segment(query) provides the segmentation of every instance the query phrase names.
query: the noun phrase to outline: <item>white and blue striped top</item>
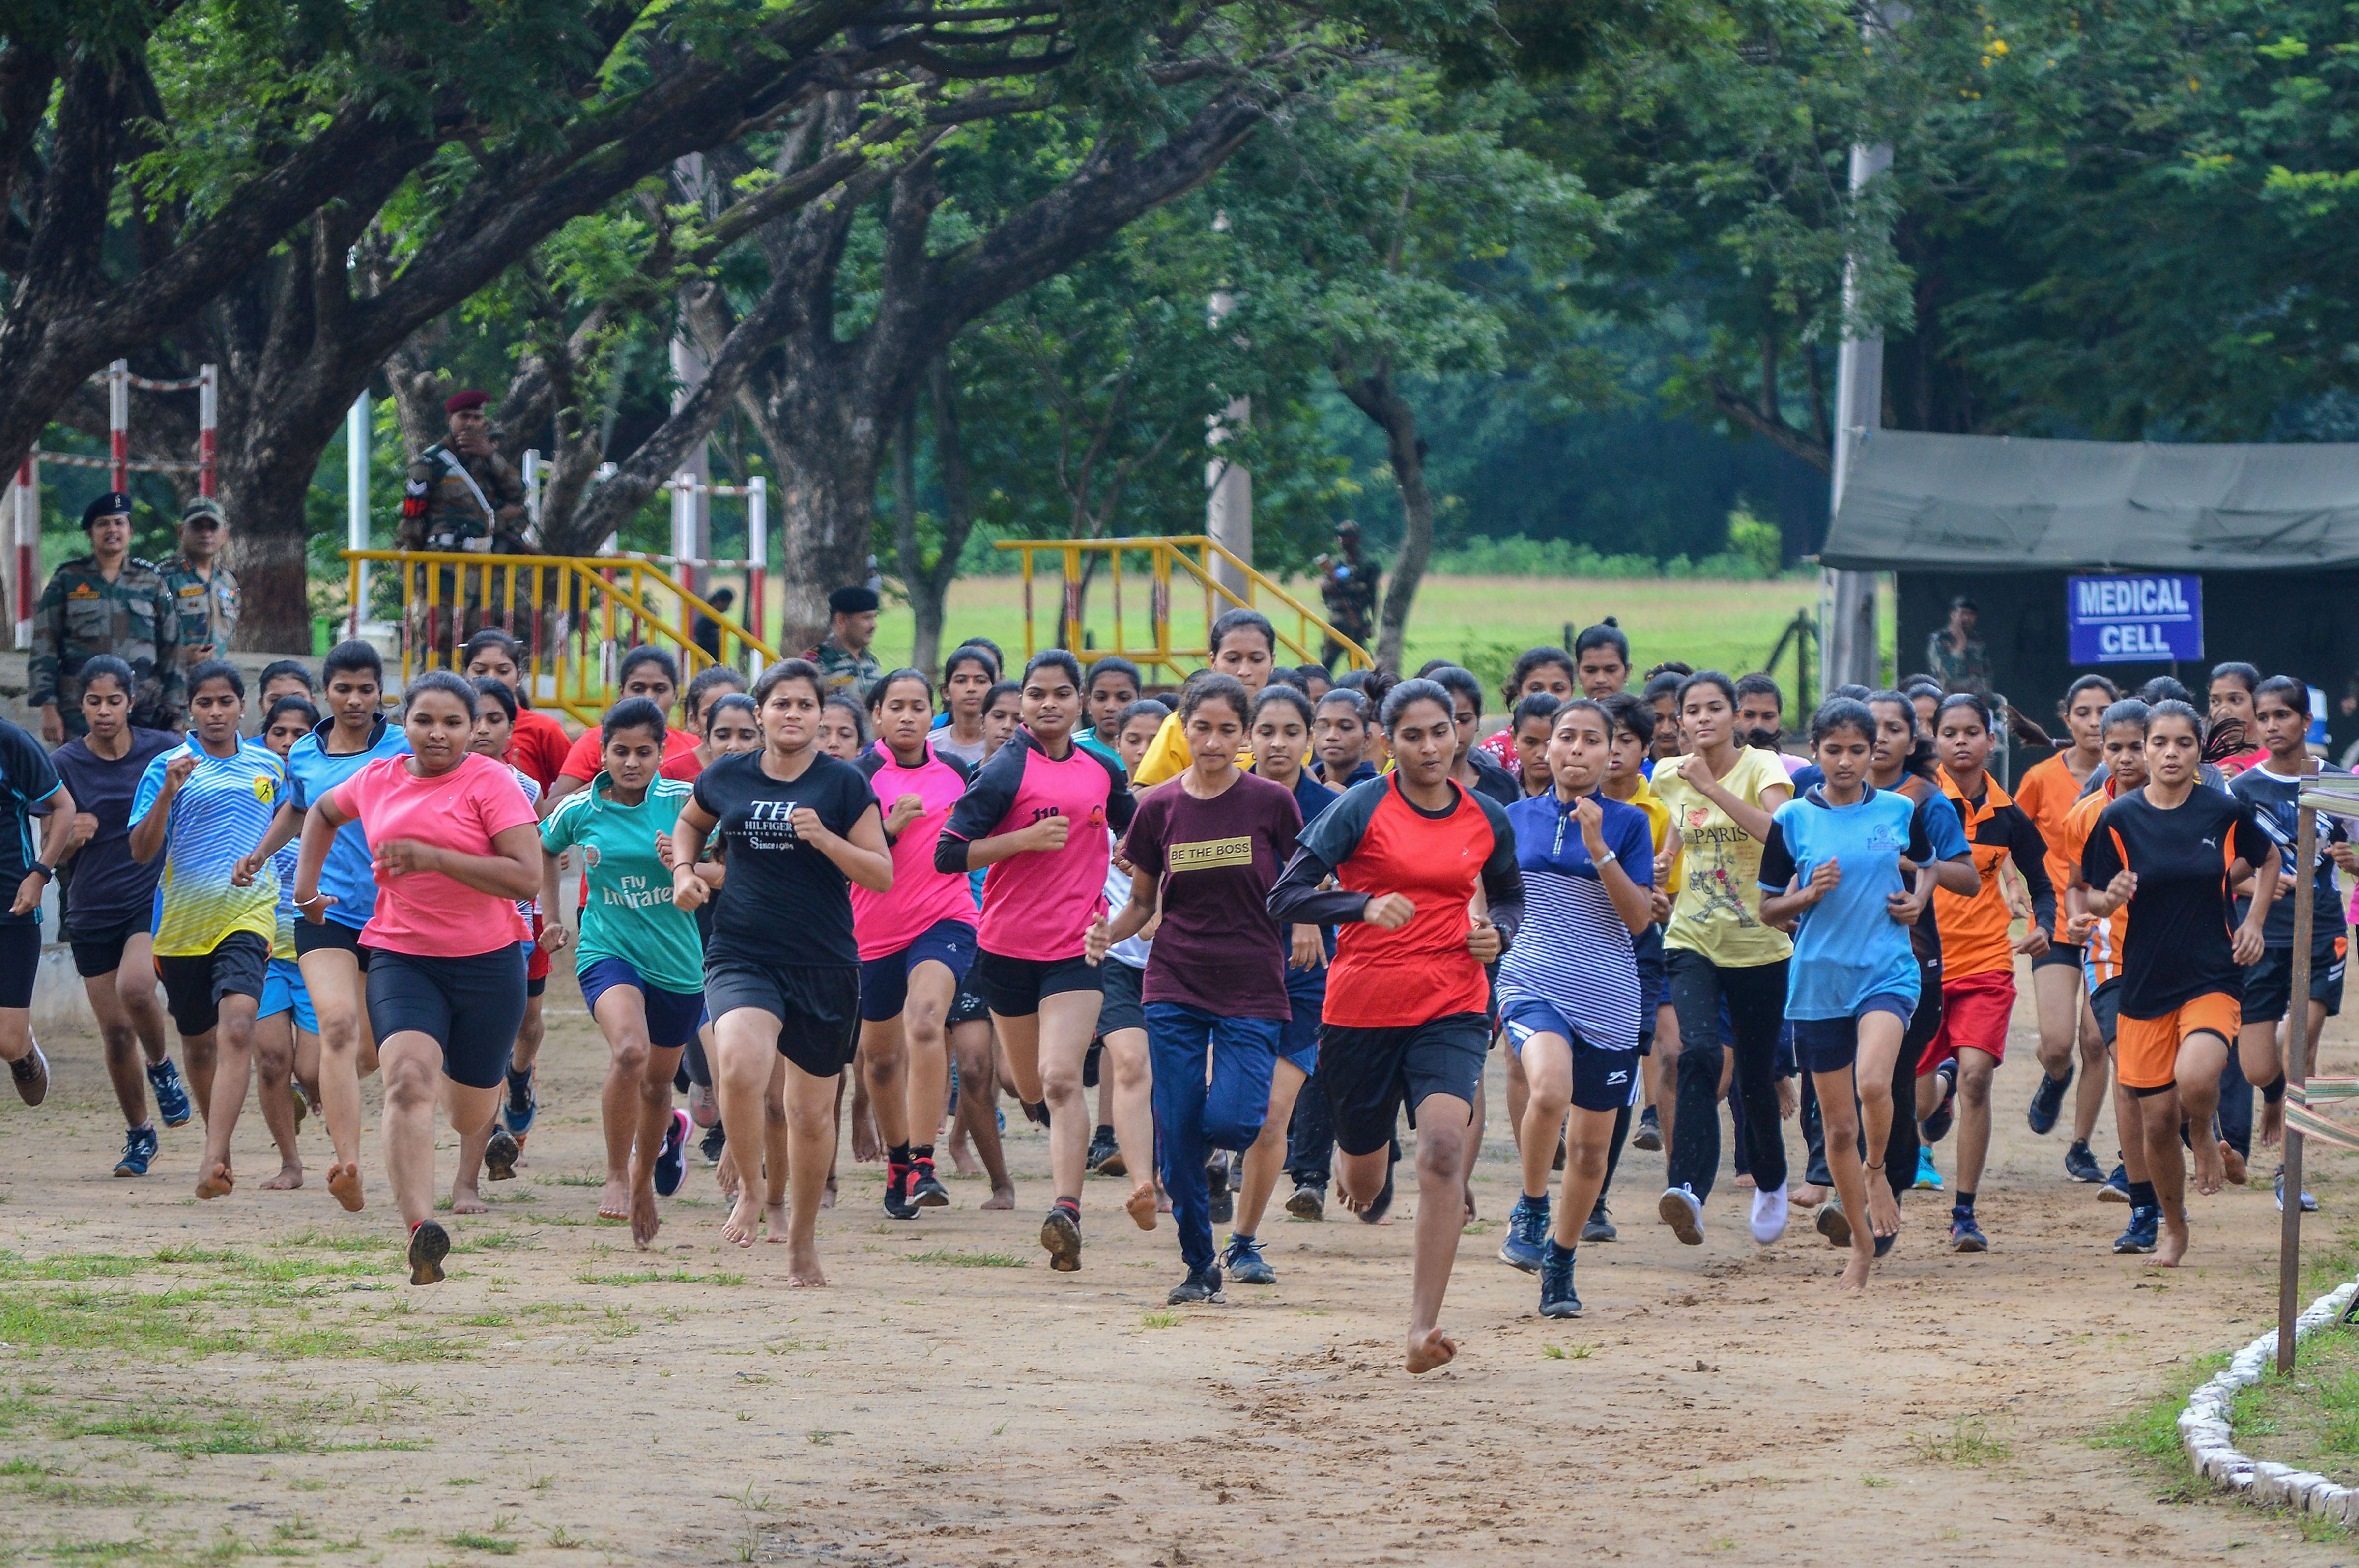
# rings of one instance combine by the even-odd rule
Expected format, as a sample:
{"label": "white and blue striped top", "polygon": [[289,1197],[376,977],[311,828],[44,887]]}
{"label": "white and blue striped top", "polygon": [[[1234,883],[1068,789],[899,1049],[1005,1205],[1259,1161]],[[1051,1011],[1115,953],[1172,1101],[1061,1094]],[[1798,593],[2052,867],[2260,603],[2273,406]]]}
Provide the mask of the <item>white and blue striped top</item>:
{"label": "white and blue striped top", "polygon": [[[1589,1044],[1605,1049],[1636,1050],[1640,1028],[1641,993],[1630,930],[1615,910],[1572,814],[1574,803],[1560,802],[1553,789],[1506,807],[1526,895],[1521,925],[1500,964],[1496,989],[1501,1008],[1522,996],[1548,1004]],[[1600,795],[1603,838],[1627,875],[1639,885],[1651,885],[1653,857],[1650,822],[1644,810]]]}

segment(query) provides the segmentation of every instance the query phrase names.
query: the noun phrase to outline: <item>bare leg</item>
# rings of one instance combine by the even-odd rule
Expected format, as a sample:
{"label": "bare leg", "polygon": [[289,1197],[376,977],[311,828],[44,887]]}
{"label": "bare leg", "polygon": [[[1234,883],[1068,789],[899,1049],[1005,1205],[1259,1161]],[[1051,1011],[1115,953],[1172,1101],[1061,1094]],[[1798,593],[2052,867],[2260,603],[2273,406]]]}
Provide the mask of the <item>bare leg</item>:
{"label": "bare leg", "polygon": [[2145,1095],[2128,1091],[2160,1212],[2160,1230],[2155,1258],[2158,1266],[2176,1267],[2184,1256],[2190,1240],[2184,1204],[2186,1178],[2179,1132],[2182,1118],[2179,1092],[2173,1087]]}
{"label": "bare leg", "polygon": [[1485,1087],[1478,1081],[1472,1105],[1470,1128],[1462,1147],[1461,1173],[1462,1211],[1462,1224],[1473,1224],[1477,1217],[1477,1206],[1472,1184],[1474,1167],[1480,1156],[1487,1113]]}
{"label": "bare leg", "polygon": [[1581,1232],[1604,1184],[1609,1148],[1618,1113],[1571,1108],[1565,1139],[1566,1161],[1560,1183],[1559,1202],[1552,1224],[1553,1238],[1560,1247],[1577,1251]]}
{"label": "bare leg", "polygon": [[[869,1092],[866,1069],[856,1052],[853,1072],[840,1076],[850,1087],[852,1095],[852,1146],[855,1162],[873,1162],[885,1158],[884,1141],[879,1138],[880,1125]],[[834,1098],[834,1113],[841,1121],[844,1086],[840,1084]],[[829,1186],[832,1189],[835,1173],[832,1158]]]}
{"label": "bare leg", "polygon": [[[1854,1248],[1862,1227],[1879,1237],[1897,1234],[1899,1222],[1899,1206],[1881,1168],[1896,1112],[1891,1080],[1906,1037],[1907,1021],[1880,1011],[1868,1014],[1858,1024],[1858,1050],[1854,1075],[1859,1108],[1858,1121],[1864,1134],[1865,1148],[1879,1154],[1878,1170],[1865,1173],[1865,1210],[1853,1211],[1849,1197],[1843,1199],[1847,1213],[1864,1214],[1867,1225],[1854,1227]],[[1822,1086],[1819,1097],[1827,1148],[1834,1148],[1834,1135],[1828,1116],[1828,1093]]]}
{"label": "bare leg", "polygon": [[294,1031],[294,1075],[297,1087],[310,1111],[316,1114],[321,1108],[320,1077],[321,1070],[321,1048],[319,1035],[296,1024]]}
{"label": "bare leg", "polygon": [[150,1125],[142,1045],[122,1000],[118,986],[119,970],[84,979],[84,988],[101,1033],[107,1072],[127,1129],[137,1130]]}
{"label": "bare leg", "polygon": [[1472,1134],[1473,1105],[1452,1095],[1430,1095],[1417,1107],[1417,1163],[1419,1195],[1416,1230],[1412,1308],[1404,1365],[1413,1374],[1433,1369],[1454,1358],[1457,1347],[1438,1325],[1462,1228],[1467,1144]]}
{"label": "bare leg", "polygon": [[2081,1069],[2076,1086],[2073,1121],[2073,1141],[2085,1144],[2090,1141],[2107,1095],[2109,1080],[2109,1054],[2093,1011],[2086,1008],[2081,1010],[2077,1038]]}
{"label": "bare leg", "polygon": [[[1520,1152],[1524,1130],[1525,1114],[1529,1099],[1529,1087],[1521,1055],[1511,1048],[1506,1054],[1506,1088],[1510,1131]],[[1551,1152],[1550,1160],[1553,1164],[1554,1155]]]}
{"label": "bare leg", "polygon": [[328,1174],[328,1187],[344,1208],[357,1211],[364,1202],[357,1163],[361,1135],[360,1061],[364,1030],[362,977],[353,955],[342,950],[321,949],[304,955],[299,961],[321,1028],[320,1087],[323,1116],[334,1152]]}
{"label": "bare leg", "polygon": [[168,1020],[158,995],[158,982],[154,962],[150,933],[136,932],[126,940],[121,967],[115,971],[114,981],[118,1000],[139,1041],[149,1065],[158,1065],[168,1060],[167,1037]]}
{"label": "bare leg", "polygon": [[499,1122],[496,1114],[471,1129],[461,1128],[459,1152],[451,1195],[451,1212],[456,1215],[478,1215],[489,1212],[490,1205],[482,1197],[480,1187],[485,1152]]}
{"label": "bare leg", "polygon": [[1958,1054],[1960,1075],[1958,1095],[1956,1188],[1962,1192],[1977,1192],[1988,1152],[1991,1132],[1990,1088],[1996,1060],[1989,1054],[1974,1047],[1962,1047]]}
{"label": "bare leg", "polygon": [[2083,980],[2078,965],[2051,964],[2033,969],[2032,978],[2038,1032],[2038,1062],[2049,1079],[2060,1080],[2073,1068]]}
{"label": "bare leg", "polygon": [[651,1047],[641,1081],[637,1122],[630,1174],[630,1223],[635,1244],[647,1249],[659,1230],[659,1217],[654,1184],[654,1168],[673,1121],[673,1085],[684,1047]]}
{"label": "bare leg", "polygon": [[791,1185],[788,1211],[788,1286],[814,1288],[827,1284],[816,1252],[815,1226],[825,1179],[824,1173],[836,1139],[833,1102],[841,1074],[817,1076],[787,1061],[787,1114]]}
{"label": "bare leg", "polygon": [[[1146,1031],[1124,1028],[1106,1033],[1101,1067],[1102,1082],[1111,1101],[1117,1144],[1135,1184],[1124,1206],[1140,1229],[1153,1229],[1158,1210],[1152,1091],[1152,1068]],[[1279,1160],[1283,1162],[1283,1121],[1279,1126]]]}
{"label": "bare leg", "polygon": [[[1517,1135],[1522,1195],[1534,1202],[1545,1201],[1549,1191],[1549,1179],[1571,1105],[1572,1069],[1571,1043],[1559,1034],[1542,1033],[1531,1035],[1509,1059],[1521,1065],[1517,1074],[1527,1085],[1522,1121]],[[1567,1182],[1571,1180],[1571,1155],[1568,1152]],[[1585,1222],[1589,1209],[1584,1206],[1581,1217]],[[1572,1231],[1577,1239],[1579,1224]]]}
{"label": "bare leg", "polygon": [[1266,1117],[1256,1140],[1245,1154],[1242,1186],[1235,1202],[1234,1230],[1240,1236],[1255,1236],[1285,1163],[1288,1129],[1297,1098],[1309,1076],[1292,1062],[1281,1056],[1274,1064],[1271,1090]]}
{"label": "bare leg", "polygon": [[197,1194],[202,1199],[228,1194],[233,1184],[230,1162],[231,1138],[253,1076],[255,1023],[258,1000],[232,992],[220,998],[219,1019],[213,1036],[218,1058],[207,1098],[212,1111],[207,1121],[206,1146]]}
{"label": "bare leg", "polygon": [[2139,1098],[2133,1092],[2115,1080],[2113,1093],[2125,1179],[2132,1184],[2147,1181],[2149,1176]]}
{"label": "bare leg", "polygon": [[1666,1002],[1658,1007],[1656,1032],[1649,1061],[1654,1065],[1654,1097],[1668,1174],[1669,1155],[1674,1146],[1674,1127],[1677,1099],[1677,1066],[1681,1046],[1675,1010]]}
{"label": "bare leg", "polygon": [[195,1036],[183,1035],[181,1040],[187,1083],[201,1123],[209,1127],[212,1117],[212,1094],[218,1055],[218,1022],[215,1029]]}
{"label": "bare leg", "polygon": [[873,1116],[886,1150],[913,1142],[910,1128],[906,1044],[900,1018],[862,1022],[857,1065],[860,1076],[860,1093],[855,1096],[854,1113],[855,1155],[860,1143],[860,1118],[863,1099]]}
{"label": "bare leg", "polygon": [[299,1153],[294,1102],[294,1014],[291,1010],[255,1022],[252,1032],[260,1083],[259,1098],[266,1124],[282,1160],[280,1172],[261,1184],[265,1190],[289,1190],[301,1187],[304,1173]]}
{"label": "bare leg", "polygon": [[[1854,1109],[1853,1069],[1813,1074],[1823,1130],[1825,1156],[1835,1190],[1848,1217],[1868,1217],[1876,1197],[1897,1213],[1887,1184],[1881,1180],[1869,1184],[1859,1155],[1860,1119]],[[1867,1223],[1854,1223],[1851,1228],[1851,1254],[1841,1281],[1843,1289],[1853,1292],[1864,1292],[1874,1260],[1874,1227]],[[1885,1076],[1886,1103],[1888,1108],[1890,1063],[1887,1057],[1876,1065]],[[1897,1042],[1902,1020],[1879,1012],[1871,1016],[1890,1021]],[[1881,1150],[1884,1144],[1872,1139],[1869,1146]]]}
{"label": "bare leg", "polygon": [[951,1044],[957,1057],[960,1086],[957,1124],[965,1130],[993,1187],[990,1198],[981,1206],[986,1209],[1013,1209],[1016,1194],[1008,1175],[996,1116],[998,1087],[990,1023],[979,1020],[962,1023],[950,1033]]}
{"label": "bare leg", "polygon": [[383,1141],[387,1173],[403,1223],[412,1228],[431,1217],[433,1207],[434,1112],[443,1081],[441,1047],[432,1037],[418,1031],[404,1031],[383,1043],[380,1056],[384,1083]]}
{"label": "bare leg", "polygon": [[2180,1043],[2177,1059],[2178,1100],[2193,1159],[2196,1189],[2208,1196],[2223,1190],[2226,1174],[2221,1142],[2211,1130],[2219,1098],[2219,1079],[2226,1065],[2228,1043],[2219,1035],[2207,1031],[2192,1033]]}
{"label": "bare leg", "polygon": [[956,978],[947,966],[930,960],[919,965],[909,977],[908,995],[901,1019],[906,1079],[904,1101],[908,1140],[914,1147],[931,1147],[937,1141],[949,1095],[950,1058],[945,1020],[955,999]]}
{"label": "bare leg", "polygon": [[999,1052],[1001,1070],[998,1080],[1013,1090],[1019,1101],[1027,1106],[1042,1104],[1045,1098],[1040,1065],[1040,1015],[1006,1016],[992,1014],[993,1032]]}
{"label": "bare leg", "polygon": [[[723,1125],[734,1129],[729,1147],[737,1156],[740,1183],[734,1205],[723,1226],[723,1237],[735,1247],[751,1247],[759,1234],[766,1185],[756,1151],[769,1144],[766,1104],[771,1078],[780,1062],[776,1044],[782,1022],[777,1015],[758,1008],[733,1009],[714,1021],[715,1044],[711,1061]],[[783,1150],[776,1152],[770,1163],[782,1163]]]}
{"label": "bare leg", "polygon": [[1055,1197],[1079,1199],[1083,1190],[1088,1141],[1093,1130],[1080,1078],[1103,999],[1096,989],[1060,992],[1041,998],[1039,1013],[1026,1022],[1035,1023],[1036,1057],[1042,1092],[1051,1115],[1049,1141]]}
{"label": "bare leg", "polygon": [[647,1070],[649,1051],[644,994],[635,987],[617,985],[600,993],[593,1013],[610,1046],[610,1065],[602,1090],[601,1106],[607,1166],[598,1213],[600,1219],[630,1219],[630,1171],[632,1146],[638,1129],[642,1082]]}

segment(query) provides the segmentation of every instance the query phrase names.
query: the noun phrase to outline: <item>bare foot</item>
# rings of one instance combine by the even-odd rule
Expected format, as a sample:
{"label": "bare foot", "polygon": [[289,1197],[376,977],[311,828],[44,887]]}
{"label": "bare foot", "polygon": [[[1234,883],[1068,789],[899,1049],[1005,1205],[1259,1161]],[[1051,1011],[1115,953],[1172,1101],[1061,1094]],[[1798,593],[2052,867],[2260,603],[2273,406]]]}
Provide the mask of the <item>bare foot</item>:
{"label": "bare foot", "polygon": [[741,1184],[735,1161],[734,1145],[725,1144],[714,1168],[716,1184],[723,1195],[734,1202],[737,1196]]}
{"label": "bare foot", "polygon": [[822,1192],[820,1207],[823,1210],[831,1210],[836,1206],[838,1195],[838,1184],[835,1177],[832,1173]]}
{"label": "bare foot", "polygon": [[2168,1217],[2163,1220],[2156,1251],[2152,1256],[2154,1266],[2175,1269],[2187,1252],[2190,1238],[2188,1227],[2183,1217],[2175,1221]]}
{"label": "bare foot", "polygon": [[1138,1183],[1124,1205],[1138,1229],[1152,1230],[1156,1227],[1157,1204],[1155,1184],[1151,1179]]}
{"label": "bare foot", "polygon": [[[792,1249],[789,1257],[788,1281],[789,1288],[824,1288],[827,1283],[814,1244]],[[784,1237],[774,1235],[772,1240],[783,1240]]]}
{"label": "bare foot", "polygon": [[271,1178],[262,1184],[263,1190],[283,1191],[299,1189],[303,1184],[304,1171],[299,1162],[292,1163],[283,1163],[280,1171]]}
{"label": "bare foot", "polygon": [[1839,1282],[1839,1289],[1847,1293],[1857,1294],[1864,1293],[1869,1278],[1873,1261],[1873,1248],[1854,1246]]}
{"label": "bare foot", "polygon": [[199,1181],[194,1191],[199,1198],[208,1200],[225,1195],[234,1189],[234,1177],[226,1162],[216,1162],[207,1174]]}
{"label": "bare foot", "polygon": [[1457,1348],[1455,1343],[1447,1337],[1440,1326],[1409,1335],[1405,1362],[1406,1368],[1413,1376],[1444,1366],[1455,1357]]}
{"label": "bare foot", "polygon": [[1016,1194],[1012,1184],[995,1187],[990,1197],[980,1207],[988,1211],[1011,1210],[1016,1206]]}
{"label": "bare foot", "polygon": [[984,1168],[962,1135],[953,1139],[949,1147],[949,1154],[955,1170],[961,1175],[971,1177],[984,1174]]}
{"label": "bare foot", "polygon": [[1814,1208],[1824,1203],[1830,1195],[1830,1189],[1825,1186],[1812,1183],[1806,1183],[1794,1187],[1789,1194],[1789,1202],[1792,1206],[1803,1208]]}
{"label": "bare foot", "polygon": [[2198,1193],[2207,1195],[2215,1195],[2222,1191],[2225,1177],[2225,1169],[2222,1155],[2223,1145],[2209,1138],[2199,1137],[2193,1140],[2194,1184]]}
{"label": "bare foot", "polygon": [[1897,1200],[1886,1184],[1880,1178],[1870,1182],[1868,1187],[1868,1206],[1871,1234],[1877,1237],[1896,1235],[1899,1227],[1900,1210]]}
{"label": "bare foot", "polygon": [[490,1206],[483,1199],[477,1187],[471,1184],[459,1183],[454,1184],[451,1194],[451,1212],[455,1215],[481,1215],[490,1212]]}
{"label": "bare foot", "polygon": [[643,1184],[635,1184],[631,1193],[629,1213],[630,1228],[634,1241],[642,1249],[647,1248],[658,1232],[660,1220],[650,1172],[648,1180]]}
{"label": "bare foot", "polygon": [[610,1174],[603,1187],[598,1209],[598,1217],[602,1219],[625,1220],[630,1217],[630,1193],[627,1179]]}
{"label": "bare foot", "polygon": [[856,1162],[875,1162],[884,1159],[886,1152],[877,1126],[863,1094],[853,1108],[852,1121],[852,1149]]}
{"label": "bare foot", "polygon": [[1739,1189],[1753,1189],[1756,1184],[1749,1173],[1736,1174],[1732,1184]]}
{"label": "bare foot", "polygon": [[1470,1183],[1463,1190],[1463,1214],[1462,1224],[1471,1225],[1478,1218],[1476,1201]]}
{"label": "bare foot", "polygon": [[2284,1129],[2284,1106],[2282,1101],[2272,1103],[2263,1100],[2260,1106],[2260,1119],[2256,1135],[2261,1147],[2275,1148],[2282,1142]]}
{"label": "bare foot", "polygon": [[347,1164],[332,1163],[327,1175],[327,1184],[331,1193],[343,1208],[350,1212],[359,1212],[364,1207],[364,1197],[356,1163]]}
{"label": "bare foot", "polygon": [[742,1190],[723,1225],[724,1238],[739,1248],[749,1248],[754,1244],[760,1226],[761,1206]]}
{"label": "bare foot", "polygon": [[764,1212],[766,1227],[766,1241],[774,1244],[787,1244],[788,1240],[788,1227],[787,1206],[783,1203],[765,1206]]}
{"label": "bare foot", "polygon": [[2232,1184],[2244,1185],[2248,1182],[2245,1157],[2235,1151],[2234,1146],[2223,1140],[2219,1146],[2226,1181]]}

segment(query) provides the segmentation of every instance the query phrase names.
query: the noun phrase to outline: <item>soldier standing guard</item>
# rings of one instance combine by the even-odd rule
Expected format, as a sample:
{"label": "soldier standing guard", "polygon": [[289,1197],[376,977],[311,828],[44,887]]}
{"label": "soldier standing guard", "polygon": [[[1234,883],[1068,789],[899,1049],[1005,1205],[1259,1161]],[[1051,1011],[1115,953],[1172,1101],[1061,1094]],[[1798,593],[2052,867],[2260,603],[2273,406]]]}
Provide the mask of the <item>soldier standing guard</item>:
{"label": "soldier standing guard", "polygon": [[[1328,622],[1336,633],[1365,649],[1372,645],[1380,573],[1360,555],[1360,531],[1357,523],[1347,518],[1336,525],[1338,554],[1319,556],[1316,562],[1319,584]],[[1343,643],[1331,635],[1322,644],[1321,664],[1331,670],[1344,652]]]}
{"label": "soldier standing guard", "polygon": [[[484,410],[490,396],[480,390],[463,390],[447,399],[448,438],[427,448],[409,464],[397,542],[401,550],[479,554],[520,554],[525,550],[526,491],[520,473],[493,447]],[[435,599],[451,614],[448,627],[410,626],[413,645],[451,646],[467,635],[465,606],[457,601],[463,591],[487,615],[495,591],[488,571],[469,571],[463,588],[458,572],[444,567]],[[526,613],[529,592],[516,594],[518,613]]]}
{"label": "soldier standing guard", "polygon": [[107,654],[125,660],[134,674],[133,723],[143,728],[177,728],[183,697],[183,671],[178,656],[179,616],[172,594],[156,565],[129,556],[132,501],[125,492],[109,492],[90,503],[81,519],[92,551],[61,565],[44,588],[35,615],[27,703],[40,711],[42,739],[53,746],[87,731],[80,708],[80,671],[91,657]]}
{"label": "soldier standing guard", "polygon": [[217,500],[200,494],[186,505],[180,518],[180,553],[163,566],[162,574],[178,609],[179,665],[184,675],[198,664],[226,655],[239,615],[238,584],[234,573],[220,560],[226,538],[226,518]]}
{"label": "soldier standing guard", "polygon": [[804,655],[818,666],[827,696],[845,695],[856,703],[864,703],[869,687],[884,674],[871,649],[881,603],[877,592],[863,585],[839,588],[830,596],[831,629],[826,640]]}

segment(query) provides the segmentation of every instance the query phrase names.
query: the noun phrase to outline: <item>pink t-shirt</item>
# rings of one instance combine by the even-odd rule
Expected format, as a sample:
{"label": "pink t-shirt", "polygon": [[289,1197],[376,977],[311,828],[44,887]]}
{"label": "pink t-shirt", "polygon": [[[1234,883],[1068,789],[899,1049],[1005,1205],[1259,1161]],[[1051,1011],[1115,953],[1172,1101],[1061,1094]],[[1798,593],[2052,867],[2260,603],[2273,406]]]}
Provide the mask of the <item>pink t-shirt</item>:
{"label": "pink t-shirt", "polygon": [[859,956],[864,962],[899,952],[932,925],[948,919],[975,925],[976,910],[966,873],[940,873],[934,865],[935,846],[951,810],[966,790],[970,774],[961,764],[937,755],[929,744],[923,761],[915,768],[903,767],[881,742],[857,759],[854,765],[869,777],[882,816],[889,816],[895,802],[905,794],[917,794],[924,804],[923,814],[904,827],[891,846],[895,874],[890,891],[881,895],[853,883],[850,890]]}
{"label": "pink t-shirt", "polygon": [[1065,847],[1059,851],[1026,851],[989,867],[984,887],[979,947],[996,956],[1041,962],[1082,957],[1088,925],[1105,906],[1104,886],[1112,834],[1127,829],[1136,806],[1120,765],[1073,743],[1063,760],[1051,760],[1027,729],[1021,728],[979,771],[941,831],[943,837],[970,842],[1020,829],[1050,816],[1063,816],[1071,825]]}
{"label": "pink t-shirt", "polygon": [[[491,856],[494,836],[511,827],[536,826],[536,814],[508,764],[470,752],[451,772],[429,778],[412,777],[405,757],[386,757],[366,765],[331,795],[338,812],[359,820],[371,847],[406,838],[469,855]],[[375,912],[360,935],[363,945],[417,957],[456,957],[479,955],[525,939],[528,933],[513,900],[472,889],[437,871],[387,878],[380,871]]]}

